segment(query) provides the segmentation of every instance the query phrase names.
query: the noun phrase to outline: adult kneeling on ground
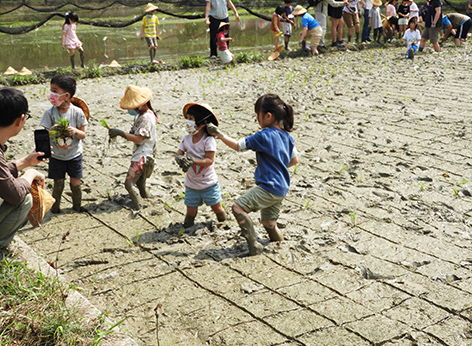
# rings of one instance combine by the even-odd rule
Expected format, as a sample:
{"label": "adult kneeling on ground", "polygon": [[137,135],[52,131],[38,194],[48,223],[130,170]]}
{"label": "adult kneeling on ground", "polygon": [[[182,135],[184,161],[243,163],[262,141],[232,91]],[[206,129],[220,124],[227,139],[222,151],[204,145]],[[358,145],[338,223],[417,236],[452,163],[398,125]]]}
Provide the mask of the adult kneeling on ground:
{"label": "adult kneeling on ground", "polygon": [[25,225],[27,221],[27,215],[32,206],[31,185],[35,180],[44,187],[45,177],[44,175],[33,169],[26,170],[22,176],[18,178],[18,173],[25,168],[37,165],[40,162],[45,160],[37,158],[45,153],[33,151],[26,157],[13,161],[7,162],[5,156],[5,152],[7,148],[6,143],[9,139],[17,135],[22,129],[28,118],[28,102],[21,91],[11,88],[0,88],[0,203],[0,259],[1,261],[7,252],[6,248],[10,243],[18,229]]}

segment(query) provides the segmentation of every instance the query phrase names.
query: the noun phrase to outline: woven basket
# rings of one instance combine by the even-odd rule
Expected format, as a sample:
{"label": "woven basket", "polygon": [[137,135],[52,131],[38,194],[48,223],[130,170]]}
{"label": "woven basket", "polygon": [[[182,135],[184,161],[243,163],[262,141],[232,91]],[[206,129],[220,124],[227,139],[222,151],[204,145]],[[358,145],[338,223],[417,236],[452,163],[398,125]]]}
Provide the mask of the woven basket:
{"label": "woven basket", "polygon": [[28,214],[28,218],[32,226],[36,227],[40,226],[44,216],[50,209],[56,200],[51,196],[51,194],[45,190],[39,185],[33,181],[31,192],[33,199],[33,205],[31,209]]}

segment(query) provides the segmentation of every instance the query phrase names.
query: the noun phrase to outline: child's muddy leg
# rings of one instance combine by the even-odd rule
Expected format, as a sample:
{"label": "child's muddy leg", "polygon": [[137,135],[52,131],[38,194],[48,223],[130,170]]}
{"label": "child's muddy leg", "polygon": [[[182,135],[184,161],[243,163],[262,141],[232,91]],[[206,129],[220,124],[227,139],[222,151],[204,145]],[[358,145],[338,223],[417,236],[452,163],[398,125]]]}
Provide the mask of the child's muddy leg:
{"label": "child's muddy leg", "polygon": [[128,174],[125,181],[125,187],[128,192],[133,205],[134,210],[139,210],[141,206],[141,200],[139,196],[136,192],[133,186],[138,178],[140,176],[136,176],[135,172],[131,170],[129,170]]}
{"label": "child's muddy leg", "polygon": [[183,227],[186,228],[190,227],[194,225],[194,221],[198,211],[198,207],[191,207],[187,206],[187,214],[186,214],[184,222]]}
{"label": "child's muddy leg", "polygon": [[85,61],[84,52],[83,48],[80,48],[79,51],[81,62],[81,67],[84,68],[85,68]]}
{"label": "child's muddy leg", "polygon": [[151,198],[150,193],[146,186],[146,178],[142,175],[140,175],[136,182],[136,185],[139,191],[142,198]]}
{"label": "child's muddy leg", "polygon": [[222,202],[220,202],[212,206],[211,207],[213,212],[216,214],[217,218],[218,221],[221,222],[226,220],[226,216],[225,211],[222,206],[221,203]]}
{"label": "child's muddy leg", "polygon": [[135,175],[140,178],[135,179],[137,188],[139,189],[140,194],[142,198],[150,198],[151,196],[149,191],[146,186],[146,180],[152,175],[154,168],[154,159],[151,157],[146,157],[146,161],[143,167],[143,168],[142,172],[138,175]]}
{"label": "child's muddy leg", "polygon": [[64,187],[64,179],[55,179],[54,181],[54,185],[52,195],[55,200],[55,202],[51,208],[52,213],[60,213],[60,208],[61,198]]}
{"label": "child's muddy leg", "polygon": [[70,61],[72,69],[76,68],[75,67],[75,51],[74,49],[70,49]]}
{"label": "child's muddy leg", "polygon": [[263,226],[267,232],[271,241],[280,241],[284,240],[283,235],[277,225],[276,221],[274,220],[263,220],[262,222]]}
{"label": "child's muddy leg", "polygon": [[263,250],[263,246],[257,241],[256,233],[255,233],[252,221],[248,216],[246,212],[238,205],[234,203],[232,210],[235,217],[241,229],[243,237],[247,240],[249,248],[249,253],[251,256],[261,254]]}
{"label": "child's muddy leg", "polygon": [[82,193],[80,184],[82,179],[78,178],[71,178],[70,181],[70,188],[72,193],[73,209],[78,212],[81,212],[82,207],[81,209]]}

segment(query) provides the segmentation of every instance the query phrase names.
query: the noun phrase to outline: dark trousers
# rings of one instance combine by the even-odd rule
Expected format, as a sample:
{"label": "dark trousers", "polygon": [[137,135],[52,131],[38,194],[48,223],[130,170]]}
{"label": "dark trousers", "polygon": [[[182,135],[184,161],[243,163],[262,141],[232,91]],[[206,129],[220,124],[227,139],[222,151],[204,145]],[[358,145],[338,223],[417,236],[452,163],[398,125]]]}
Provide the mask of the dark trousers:
{"label": "dark trousers", "polygon": [[364,9],[364,22],[362,32],[361,41],[364,42],[368,41],[370,38],[369,18],[369,14],[370,10]]}
{"label": "dark trousers", "polygon": [[[218,28],[221,22],[229,22],[229,18],[228,17],[222,20],[217,19],[211,16],[209,16],[210,24],[210,56],[217,56],[217,38]],[[227,36],[225,37],[229,37],[229,30]],[[229,49],[229,40],[227,43]]]}

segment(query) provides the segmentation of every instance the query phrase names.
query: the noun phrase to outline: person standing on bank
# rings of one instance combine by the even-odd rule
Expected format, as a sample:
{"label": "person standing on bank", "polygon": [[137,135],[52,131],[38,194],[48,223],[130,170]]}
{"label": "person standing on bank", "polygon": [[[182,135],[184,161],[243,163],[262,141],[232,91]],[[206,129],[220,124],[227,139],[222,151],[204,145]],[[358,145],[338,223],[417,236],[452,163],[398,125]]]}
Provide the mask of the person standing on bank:
{"label": "person standing on bank", "polygon": [[[229,6],[233,11],[235,15],[237,21],[239,22],[240,18],[235,6],[234,5],[231,0],[206,0],[205,17],[205,23],[210,26],[210,58],[217,58],[217,39],[218,29],[221,22],[229,22],[227,7]],[[229,30],[226,36],[229,37]]]}
{"label": "person standing on bank", "polygon": [[154,15],[156,10],[158,7],[148,2],[145,12],[145,16],[143,17],[141,30],[140,35],[141,39],[144,37],[149,48],[149,52],[151,61],[151,64],[158,64],[158,61],[155,60],[156,51],[158,46],[157,41],[159,40],[158,27],[159,22],[157,17]]}
{"label": "person standing on bank", "polygon": [[342,7],[348,4],[347,0],[343,1],[329,0],[309,0],[309,3],[314,6],[315,14],[315,19],[320,25],[322,29],[322,35],[319,44],[318,49],[326,49],[324,42],[327,26],[328,6],[335,7]]}
{"label": "person standing on bank", "polygon": [[6,143],[9,139],[19,134],[29,117],[28,112],[28,103],[22,92],[12,88],[5,87],[0,89],[0,114],[2,115],[0,119],[0,261],[6,256],[8,252],[6,248],[12,240],[18,229],[25,225],[28,213],[32,207],[31,184],[35,181],[44,188],[45,180],[45,176],[34,169],[29,169],[19,178],[18,173],[25,168],[34,166],[41,162],[45,161],[45,159],[39,159],[44,153],[33,150],[28,156],[14,161],[7,162],[5,157]]}

